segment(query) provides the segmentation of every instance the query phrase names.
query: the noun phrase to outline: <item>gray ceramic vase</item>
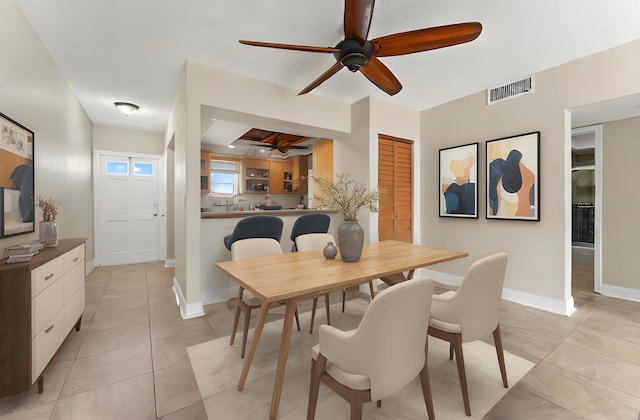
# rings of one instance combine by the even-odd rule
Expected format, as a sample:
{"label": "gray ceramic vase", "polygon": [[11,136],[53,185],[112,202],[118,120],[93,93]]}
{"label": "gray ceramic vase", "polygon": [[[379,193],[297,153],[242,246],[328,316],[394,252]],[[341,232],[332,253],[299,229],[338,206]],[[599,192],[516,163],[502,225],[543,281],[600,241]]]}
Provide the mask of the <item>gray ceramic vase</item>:
{"label": "gray ceramic vase", "polygon": [[364,241],[364,228],[355,220],[345,220],[338,228],[338,246],[341,258],[344,262],[356,262],[360,260]]}
{"label": "gray ceramic vase", "polygon": [[323,254],[326,259],[333,259],[336,257],[337,253],[337,249],[333,242],[328,242],[326,246],[325,246],[323,250]]}

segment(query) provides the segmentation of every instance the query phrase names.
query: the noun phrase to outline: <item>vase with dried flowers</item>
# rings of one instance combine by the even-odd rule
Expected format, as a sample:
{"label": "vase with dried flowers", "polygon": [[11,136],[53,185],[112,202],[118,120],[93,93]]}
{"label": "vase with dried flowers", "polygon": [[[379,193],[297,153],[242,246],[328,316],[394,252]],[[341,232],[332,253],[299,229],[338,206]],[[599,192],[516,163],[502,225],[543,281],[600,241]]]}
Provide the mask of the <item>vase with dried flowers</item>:
{"label": "vase with dried flowers", "polygon": [[58,207],[60,203],[51,198],[45,199],[41,197],[38,197],[37,201],[42,213],[43,219],[39,224],[39,239],[44,242],[45,247],[57,246],[58,243],[57,226],[56,218],[58,213]]}
{"label": "vase with dried flowers", "polygon": [[377,212],[380,200],[384,191],[380,188],[368,189],[365,183],[351,179],[349,174],[345,172],[337,175],[336,181],[332,182],[323,178],[311,176],[318,193],[314,193],[313,199],[319,201],[322,206],[335,210],[343,216],[344,220],[338,228],[338,247],[342,261],[353,262],[359,261],[362,251],[364,240],[364,230],[358,222],[357,216],[360,210],[365,208],[372,212]]}

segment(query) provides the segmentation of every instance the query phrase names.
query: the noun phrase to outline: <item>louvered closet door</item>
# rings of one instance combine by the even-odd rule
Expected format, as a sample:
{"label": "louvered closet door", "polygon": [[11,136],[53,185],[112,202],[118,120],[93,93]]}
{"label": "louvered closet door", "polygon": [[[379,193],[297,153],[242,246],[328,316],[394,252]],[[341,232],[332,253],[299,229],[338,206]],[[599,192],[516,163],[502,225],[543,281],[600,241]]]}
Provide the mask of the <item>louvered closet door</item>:
{"label": "louvered closet door", "polygon": [[412,243],[413,218],[412,207],[412,141],[379,135],[379,147],[378,178],[379,186],[385,190],[379,212],[379,240],[386,240],[393,239]]}

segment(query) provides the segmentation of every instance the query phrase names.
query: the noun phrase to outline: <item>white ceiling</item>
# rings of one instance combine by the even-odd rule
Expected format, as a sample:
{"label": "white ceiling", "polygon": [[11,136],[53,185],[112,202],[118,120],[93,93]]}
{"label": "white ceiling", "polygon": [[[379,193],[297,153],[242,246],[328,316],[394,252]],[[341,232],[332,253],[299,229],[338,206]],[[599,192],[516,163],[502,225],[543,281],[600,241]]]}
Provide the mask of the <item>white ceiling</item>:
{"label": "white ceiling", "polygon": [[[331,47],[343,39],[343,0],[235,0],[107,0],[15,0],[29,21],[94,124],[158,131],[165,129],[182,67],[189,60],[282,85],[300,91],[336,62],[332,55],[270,49],[240,45],[238,39]],[[420,111],[591,54],[640,38],[640,2],[636,0],[541,0],[531,1],[495,0],[491,1],[377,0],[368,39],[398,32],[477,20],[483,24],[483,33],[473,42],[439,50],[382,59],[405,87],[399,94],[389,97],[359,74],[343,70],[310,93],[352,103],[370,95],[382,97]],[[142,107],[138,113],[125,118],[112,104],[116,101],[134,102]],[[230,137],[247,128],[216,123],[209,135],[217,134],[219,127]],[[635,98],[624,106],[640,115],[640,102]],[[597,108],[584,110],[584,122],[597,117]]]}

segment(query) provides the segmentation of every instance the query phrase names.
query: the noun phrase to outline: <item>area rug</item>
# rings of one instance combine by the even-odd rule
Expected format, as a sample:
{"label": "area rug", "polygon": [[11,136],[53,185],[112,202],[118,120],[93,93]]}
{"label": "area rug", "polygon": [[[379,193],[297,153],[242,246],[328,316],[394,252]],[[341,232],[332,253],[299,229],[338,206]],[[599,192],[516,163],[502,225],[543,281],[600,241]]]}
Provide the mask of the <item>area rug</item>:
{"label": "area rug", "polygon": [[[243,363],[240,354],[241,332],[237,335],[235,345],[229,346],[229,337],[217,339],[187,348],[190,360],[209,420],[244,419],[259,419],[268,417],[282,330],[282,321],[274,321],[265,325],[244,389],[238,392],[237,385]],[[317,326],[325,320],[323,311],[317,311],[315,334],[308,334],[310,313],[300,314],[302,331],[293,331],[278,418],[296,420],[306,418],[311,364],[311,347],[318,343]],[[492,345],[478,341],[463,345],[472,417],[481,419],[508,391],[502,385],[495,349]],[[449,361],[449,344],[429,336],[429,351],[428,362],[435,412],[437,419],[470,419],[465,415],[455,361]],[[426,419],[427,415],[419,380],[417,378],[401,392],[384,400],[381,408],[377,408],[375,403],[366,403],[363,410],[363,419]],[[349,404],[322,384],[316,414],[316,419],[349,419]],[[343,330],[356,328],[368,303],[362,299],[348,301],[345,313],[340,312],[340,304],[332,305],[331,312],[332,325]],[[510,387],[514,386],[535,364],[512,354],[505,352],[506,367]],[[250,330],[249,339],[254,331]]]}

